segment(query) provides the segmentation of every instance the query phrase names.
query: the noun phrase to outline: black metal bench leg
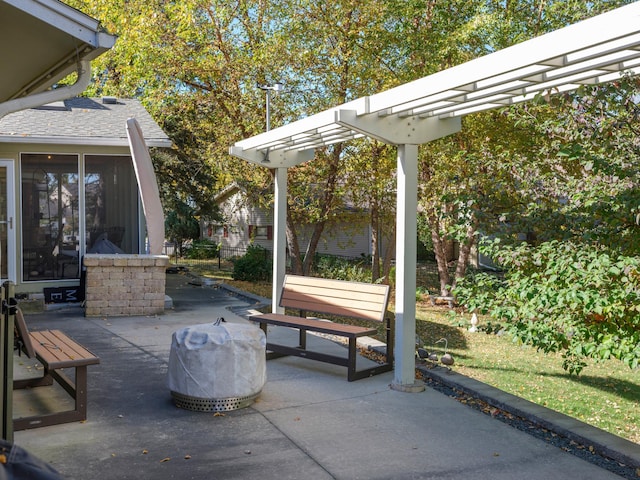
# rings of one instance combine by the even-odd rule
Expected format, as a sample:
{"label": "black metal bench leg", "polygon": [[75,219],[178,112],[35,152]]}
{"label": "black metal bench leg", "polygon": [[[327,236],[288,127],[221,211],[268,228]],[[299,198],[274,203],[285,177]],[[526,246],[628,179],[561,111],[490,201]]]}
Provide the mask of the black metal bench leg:
{"label": "black metal bench leg", "polygon": [[87,416],[87,367],[84,366],[76,368],[76,374],[75,383],[76,387],[75,394],[75,408],[77,413],[81,416],[82,420],[86,420]]}
{"label": "black metal bench leg", "polygon": [[307,331],[303,329],[299,329],[299,348],[306,350]]}
{"label": "black metal bench leg", "polygon": [[357,380],[356,371],[356,354],[357,356],[356,347],[356,338],[349,338],[348,353],[348,380],[349,382]]}

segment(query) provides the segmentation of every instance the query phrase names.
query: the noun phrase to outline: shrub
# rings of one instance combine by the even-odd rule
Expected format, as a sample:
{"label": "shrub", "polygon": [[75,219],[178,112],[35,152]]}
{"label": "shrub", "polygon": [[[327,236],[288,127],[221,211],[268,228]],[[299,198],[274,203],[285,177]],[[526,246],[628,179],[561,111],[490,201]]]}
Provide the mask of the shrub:
{"label": "shrub", "polygon": [[314,265],[314,269],[317,275],[324,278],[328,278],[341,280],[367,282],[371,281],[370,259],[364,257],[356,259],[350,259],[329,255],[324,255],[316,254]]}
{"label": "shrub", "polygon": [[252,244],[247,248],[247,252],[241,257],[233,260],[233,270],[232,277],[235,280],[250,281],[263,281],[269,278],[271,271],[271,264],[269,258],[268,251],[261,246]]}
{"label": "shrub", "polygon": [[213,259],[218,257],[220,249],[220,246],[212,241],[205,239],[193,241],[193,244],[189,246],[185,253],[186,258],[193,259]]}
{"label": "shrub", "polygon": [[618,359],[634,369],[640,364],[640,258],[624,256],[599,246],[552,241],[534,247],[526,244],[510,247],[496,241],[491,246],[493,255],[507,268],[503,279],[487,275],[478,275],[458,283],[455,291],[458,301],[472,311],[488,314],[518,340],[545,352],[562,352],[564,359],[564,368],[571,373],[579,374],[586,364],[584,360],[590,358],[597,360]]}

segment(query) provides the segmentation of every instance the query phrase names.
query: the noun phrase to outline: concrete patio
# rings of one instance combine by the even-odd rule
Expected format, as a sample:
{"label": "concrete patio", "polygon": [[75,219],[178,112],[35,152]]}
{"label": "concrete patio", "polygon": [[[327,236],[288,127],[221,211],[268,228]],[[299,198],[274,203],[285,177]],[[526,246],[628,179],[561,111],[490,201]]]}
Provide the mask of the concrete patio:
{"label": "concrete patio", "polygon": [[[99,356],[102,363],[89,367],[89,401],[87,421],[16,432],[14,442],[52,465],[68,479],[279,479],[430,479],[534,479],[565,478],[612,479],[621,477],[471,408],[429,387],[422,393],[404,393],[390,389],[393,372],[349,383],[344,368],[298,358],[284,358],[267,362],[267,382],[259,398],[251,407],[219,414],[180,410],[173,404],[165,381],[172,333],[181,327],[214,321],[219,315],[232,322],[245,322],[240,313],[253,306],[253,300],[210,285],[193,285],[191,276],[167,274],[167,293],[173,298],[173,308],[160,316],[86,319],[79,308],[45,312],[26,316],[30,328],[60,328]],[[623,441],[622,450],[640,465],[640,447]],[[15,413],[34,407],[34,399],[15,397]],[[26,374],[28,364],[21,356],[16,362],[17,374]],[[322,339],[315,340],[326,348],[339,350],[343,347]],[[605,442],[617,438],[603,433]],[[47,391],[43,398],[56,397]],[[586,434],[601,432],[587,429]]]}

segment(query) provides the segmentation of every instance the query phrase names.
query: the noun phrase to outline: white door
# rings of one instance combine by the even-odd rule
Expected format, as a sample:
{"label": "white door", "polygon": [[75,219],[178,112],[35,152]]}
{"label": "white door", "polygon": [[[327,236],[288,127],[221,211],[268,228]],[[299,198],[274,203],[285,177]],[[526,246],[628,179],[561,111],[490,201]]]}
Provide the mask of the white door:
{"label": "white door", "polygon": [[13,160],[0,160],[0,283],[9,280],[16,283],[16,259],[15,222],[15,187],[14,164]]}

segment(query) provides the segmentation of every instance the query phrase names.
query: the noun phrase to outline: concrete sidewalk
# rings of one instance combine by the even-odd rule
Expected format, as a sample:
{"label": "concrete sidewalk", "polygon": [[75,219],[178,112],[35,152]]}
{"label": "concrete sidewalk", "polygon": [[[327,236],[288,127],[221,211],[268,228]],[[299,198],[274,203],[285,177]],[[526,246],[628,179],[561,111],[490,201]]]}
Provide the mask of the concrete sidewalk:
{"label": "concrete sidewalk", "polygon": [[[167,292],[173,299],[173,308],[161,316],[99,319],[87,319],[80,308],[26,316],[30,328],[59,328],[101,357],[101,365],[89,366],[88,421],[16,432],[14,442],[48,462],[69,479],[354,479],[552,479],[616,479],[621,477],[511,427],[430,388],[420,393],[401,393],[388,388],[394,374],[390,373],[349,383],[344,368],[298,358],[284,358],[267,362],[268,380],[258,400],[250,407],[220,415],[176,409],[165,382],[172,333],[181,327],[210,322],[221,316],[232,322],[246,321],[233,312],[252,307],[252,301],[217,287],[192,285],[187,275],[167,275]],[[323,339],[329,349],[344,348]]]}

